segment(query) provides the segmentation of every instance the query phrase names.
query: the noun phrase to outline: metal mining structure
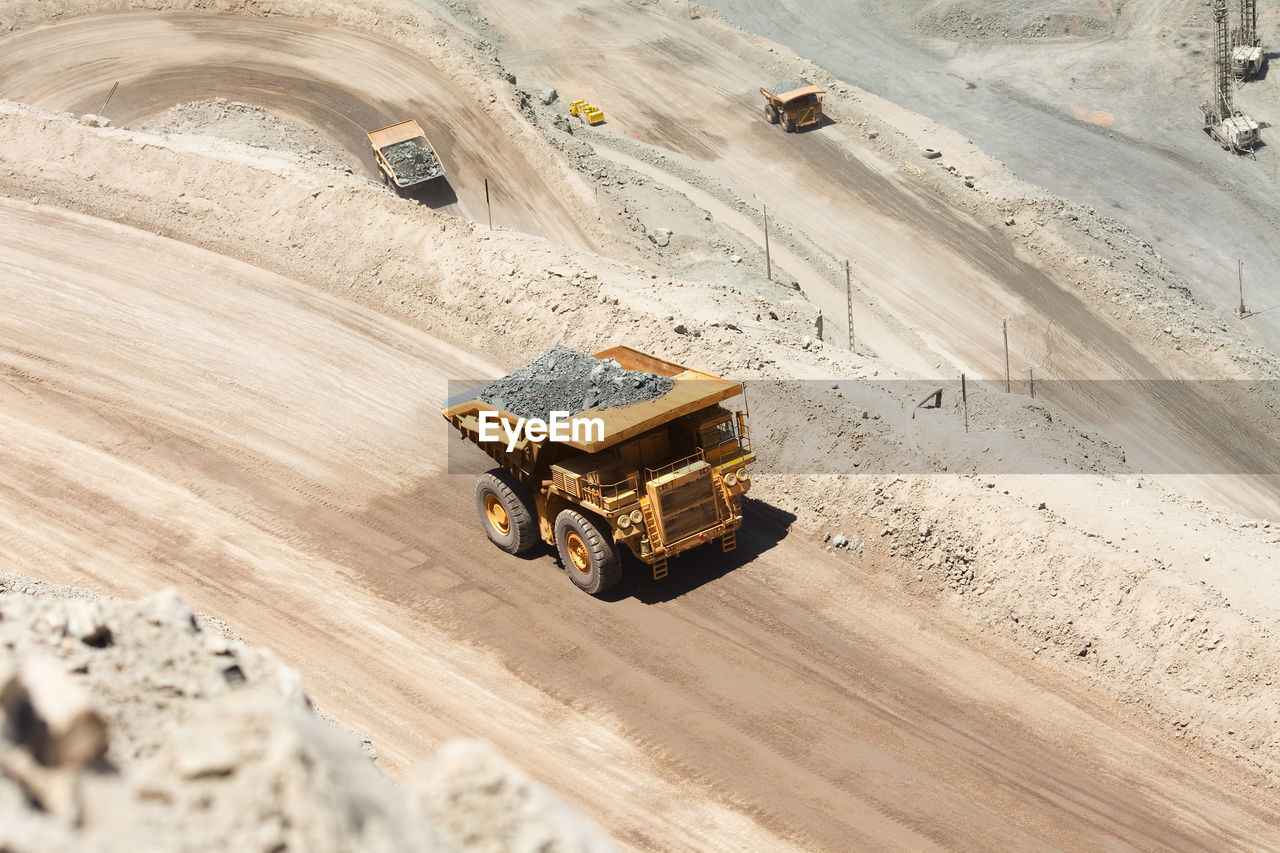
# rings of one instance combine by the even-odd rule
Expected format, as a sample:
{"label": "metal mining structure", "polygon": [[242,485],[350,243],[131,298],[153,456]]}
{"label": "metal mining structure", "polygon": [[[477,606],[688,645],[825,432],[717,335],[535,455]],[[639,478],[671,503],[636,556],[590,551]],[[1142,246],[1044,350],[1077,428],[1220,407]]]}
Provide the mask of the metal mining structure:
{"label": "metal mining structure", "polygon": [[1260,40],[1257,35],[1257,15],[1256,0],[1241,0],[1240,11],[1240,25],[1232,33],[1232,71],[1235,79],[1242,81],[1252,78],[1261,71],[1264,55]]}
{"label": "metal mining structure", "polygon": [[1234,84],[1232,43],[1228,32],[1226,0],[1212,0],[1215,25],[1214,69],[1214,101],[1201,104],[1205,131],[1225,149],[1237,153],[1251,153],[1258,140],[1259,124],[1234,108],[1233,95]]}

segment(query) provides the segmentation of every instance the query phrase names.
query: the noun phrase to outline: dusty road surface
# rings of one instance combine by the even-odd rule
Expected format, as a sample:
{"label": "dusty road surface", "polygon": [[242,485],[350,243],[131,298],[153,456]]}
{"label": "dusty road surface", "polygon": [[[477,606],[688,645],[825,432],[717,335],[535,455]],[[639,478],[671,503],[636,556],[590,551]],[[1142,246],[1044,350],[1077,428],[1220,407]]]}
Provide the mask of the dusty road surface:
{"label": "dusty road surface", "polygon": [[[773,214],[837,257],[856,260],[856,274],[873,301],[920,335],[898,340],[871,339],[870,344],[900,366],[934,354],[939,375],[1003,376],[1005,366],[1000,320],[1009,317],[1013,374],[1033,364],[1038,376],[1068,379],[1214,378],[1200,365],[1176,361],[1164,341],[1140,337],[1083,294],[1065,274],[1049,268],[996,229],[871,154],[856,125],[837,123],[799,134],[787,134],[762,119],[759,88],[767,72],[746,62],[742,37],[712,20],[689,20],[682,7],[599,2],[590,16],[549,0],[513,4],[480,0],[475,5],[506,40],[499,53],[520,78],[605,104],[609,123],[584,137],[607,145],[610,136],[630,137],[687,155],[706,171],[766,203]],[[1114,394],[1053,400],[1079,421],[1125,444],[1132,461],[1156,473],[1195,471],[1265,473],[1274,471],[1280,428],[1263,400],[1222,400],[1207,385],[1178,400],[1164,396],[1160,384],[1145,384]],[[1280,514],[1280,491],[1263,479],[1227,484],[1207,479],[1191,484],[1193,490],[1254,515]],[[842,282],[835,288],[828,277],[805,292],[838,327],[846,314]],[[671,94],[699,107],[680,111]],[[912,348],[918,355],[909,362],[899,352]],[[598,53],[576,48],[587,44],[601,47]],[[1204,459],[1203,465],[1184,465],[1185,459]]]}
{"label": "dusty road surface", "polygon": [[1280,845],[1280,816],[1269,793],[1248,796],[1249,781],[1216,769],[1030,657],[991,641],[920,620],[921,601],[908,602],[861,567],[783,537],[788,518],[759,504],[737,554],[683,557],[666,584],[633,580],[610,602],[574,591],[548,554],[513,559],[488,546],[473,516],[470,477],[445,472],[445,430],[436,408],[449,377],[490,374],[493,369],[426,335],[258,269],[192,247],[90,218],[5,200],[0,206],[0,562],[8,569],[133,597],[172,583],[187,599],[298,666],[319,705],[375,739],[387,767],[399,774],[451,735],[486,736],[628,846],[653,849],[985,849],[1269,849]]}
{"label": "dusty road surface", "polygon": [[78,114],[99,110],[115,82],[120,83],[106,110],[115,125],[138,127],[178,104],[219,97],[256,104],[322,132],[348,151],[351,163],[375,181],[381,178],[365,132],[408,118],[418,118],[445,164],[446,176],[418,194],[424,202],[441,211],[486,221],[485,179],[490,180],[495,224],[545,236],[574,247],[592,247],[566,200],[566,192],[542,176],[536,165],[494,119],[492,109],[451,77],[399,47],[355,32],[296,19],[182,14],[136,13],[76,19],[0,37],[0,97]]}

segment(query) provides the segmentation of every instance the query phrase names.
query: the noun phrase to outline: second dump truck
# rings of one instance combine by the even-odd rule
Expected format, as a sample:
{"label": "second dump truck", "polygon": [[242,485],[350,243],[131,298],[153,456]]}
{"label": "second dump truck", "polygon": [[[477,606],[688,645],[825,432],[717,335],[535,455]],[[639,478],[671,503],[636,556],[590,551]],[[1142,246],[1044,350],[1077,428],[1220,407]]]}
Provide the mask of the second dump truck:
{"label": "second dump truck", "polygon": [[367,133],[385,182],[400,192],[444,176],[444,169],[439,157],[417,121],[410,119]]}
{"label": "second dump truck", "polygon": [[596,359],[614,359],[622,368],[672,378],[670,390],[658,398],[622,407],[584,409],[573,417],[599,419],[604,429],[569,440],[481,440],[482,419],[491,424],[495,417],[514,426],[518,417],[476,398],[448,405],[442,415],[462,435],[490,455],[500,466],[479,477],[474,494],[480,521],[490,541],[509,553],[522,553],[542,542],[556,547],[570,579],[585,592],[598,595],[616,584],[621,576],[623,547],[651,568],[655,579],[666,577],[671,556],[714,541],[725,551],[733,550],[742,520],[741,497],[749,488],[751,453],[745,416],[719,404],[743,393],[741,384],[669,362],[624,346],[594,354]]}

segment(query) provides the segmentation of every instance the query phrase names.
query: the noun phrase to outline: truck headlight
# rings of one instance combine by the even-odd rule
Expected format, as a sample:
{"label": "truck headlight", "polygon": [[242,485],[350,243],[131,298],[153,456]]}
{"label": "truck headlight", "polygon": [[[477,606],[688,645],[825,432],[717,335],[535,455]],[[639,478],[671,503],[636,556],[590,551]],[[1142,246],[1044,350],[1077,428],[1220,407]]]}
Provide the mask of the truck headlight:
{"label": "truck headlight", "polygon": [[630,518],[627,514],[618,515],[617,524],[620,529],[625,530],[629,528],[632,523]]}
{"label": "truck headlight", "polygon": [[746,483],[749,479],[748,470],[745,466],[737,471],[736,475],[738,480]]}
{"label": "truck headlight", "polygon": [[630,517],[632,523],[636,524],[640,524],[643,519],[643,513],[638,509],[631,512]]}
{"label": "truck headlight", "polygon": [[737,476],[732,471],[724,476],[724,482],[728,487],[732,487],[736,485],[738,481]]}

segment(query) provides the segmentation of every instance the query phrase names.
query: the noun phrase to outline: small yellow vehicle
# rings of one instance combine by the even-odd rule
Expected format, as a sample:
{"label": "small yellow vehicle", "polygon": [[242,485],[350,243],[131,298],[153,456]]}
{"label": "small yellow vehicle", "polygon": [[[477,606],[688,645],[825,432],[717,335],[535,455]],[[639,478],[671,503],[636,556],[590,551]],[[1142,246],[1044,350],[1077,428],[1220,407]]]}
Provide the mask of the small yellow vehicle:
{"label": "small yellow vehicle", "polygon": [[581,120],[590,125],[598,124],[604,121],[604,114],[602,110],[583,99],[579,99],[572,102],[569,107],[570,114],[576,116]]}

